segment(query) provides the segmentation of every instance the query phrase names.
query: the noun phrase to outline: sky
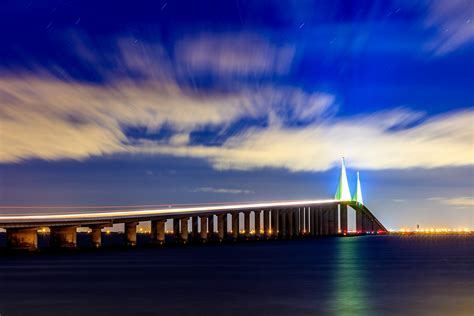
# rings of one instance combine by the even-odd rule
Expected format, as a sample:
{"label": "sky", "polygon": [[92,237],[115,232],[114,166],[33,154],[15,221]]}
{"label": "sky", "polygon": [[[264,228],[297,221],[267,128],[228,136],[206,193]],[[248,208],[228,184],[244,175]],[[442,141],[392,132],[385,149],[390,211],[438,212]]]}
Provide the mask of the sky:
{"label": "sky", "polygon": [[62,212],[62,206],[129,205],[332,198],[337,187],[340,158],[345,156],[351,190],[355,191],[356,171],[360,171],[364,201],[387,228],[426,227],[474,228],[474,1],[189,1],[185,0],[127,1],[68,1],[6,0],[0,6],[0,214]]}

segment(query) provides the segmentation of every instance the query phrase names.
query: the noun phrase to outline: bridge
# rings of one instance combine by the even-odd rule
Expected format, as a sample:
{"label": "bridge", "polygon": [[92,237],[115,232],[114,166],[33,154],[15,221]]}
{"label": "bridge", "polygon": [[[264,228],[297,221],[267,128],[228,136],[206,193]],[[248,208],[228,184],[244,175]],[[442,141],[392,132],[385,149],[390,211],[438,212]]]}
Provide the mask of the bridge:
{"label": "bridge", "polygon": [[[348,235],[348,207],[355,210],[356,234],[374,234],[387,233],[386,229],[363,203],[358,173],[356,193],[351,198],[344,161],[342,161],[339,183],[334,199],[322,200],[308,200],[250,203],[211,204],[199,205],[169,205],[159,208],[149,209],[102,211],[31,215],[0,215],[0,228],[6,229],[8,249],[38,250],[38,229],[48,226],[50,230],[50,246],[56,248],[76,248],[77,231],[78,227],[88,227],[91,231],[91,246],[97,248],[101,247],[102,239],[102,229],[117,224],[124,224],[124,241],[127,246],[137,245],[137,227],[140,222],[150,221],[151,225],[151,242],[160,246],[165,243],[165,223],[170,219],[173,223],[173,235],[175,242],[187,243],[190,238],[201,242],[246,239],[290,239],[306,237]],[[244,232],[240,231],[240,213],[244,213]]]}

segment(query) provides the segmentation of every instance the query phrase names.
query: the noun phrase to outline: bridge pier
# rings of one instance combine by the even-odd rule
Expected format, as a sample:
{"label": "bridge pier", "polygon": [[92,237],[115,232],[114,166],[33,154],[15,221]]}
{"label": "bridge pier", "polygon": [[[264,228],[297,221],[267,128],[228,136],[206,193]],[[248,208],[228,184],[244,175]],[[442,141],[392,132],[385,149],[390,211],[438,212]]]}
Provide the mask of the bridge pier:
{"label": "bridge pier", "polygon": [[337,217],[336,219],[337,213],[337,204],[334,209],[334,206],[330,206],[327,211],[328,213],[328,234],[331,236],[333,236],[337,234]]}
{"label": "bridge pier", "polygon": [[180,220],[177,218],[173,218],[173,240],[178,243],[180,231]]}
{"label": "bridge pier", "polygon": [[274,209],[274,210],[271,211],[271,234],[272,238],[278,238],[279,232],[279,222],[278,224],[279,216],[279,211]]}
{"label": "bridge pier", "polygon": [[208,236],[208,217],[206,216],[200,216],[200,239],[203,243],[207,242]]}
{"label": "bridge pier", "polygon": [[315,218],[316,224],[315,222],[316,235],[318,236],[322,236],[323,226],[323,214],[324,208],[325,207],[321,206],[317,209]]}
{"label": "bridge pier", "polygon": [[301,237],[304,237],[305,233],[305,229],[304,214],[304,208],[300,208],[298,211],[299,215],[299,233]]}
{"label": "bridge pier", "polygon": [[324,210],[321,206],[318,210],[317,215],[317,222],[318,226],[317,227],[317,234],[318,236],[322,236],[323,234],[323,214]]}
{"label": "bridge pier", "polygon": [[288,211],[284,210],[279,210],[279,216],[278,220],[279,226],[279,237],[283,239],[286,238],[286,212]]}
{"label": "bridge pier", "polygon": [[268,239],[271,237],[270,220],[270,210],[264,210],[263,222],[264,232],[265,238]]}
{"label": "bridge pier", "polygon": [[323,208],[322,211],[322,234],[323,236],[327,236],[329,233],[329,213],[327,208]]}
{"label": "bridge pier", "polygon": [[101,231],[103,227],[102,225],[94,225],[89,227],[91,230],[91,246],[94,248],[100,248],[102,243],[102,237],[101,239],[102,233]]}
{"label": "bridge pier", "polygon": [[250,212],[248,211],[249,212],[244,212],[244,224],[245,236],[246,240],[250,239],[251,235],[250,230]]}
{"label": "bridge pier", "polygon": [[224,239],[227,239],[229,230],[229,228],[231,228],[229,224],[228,218],[228,214],[226,213],[224,216],[223,221],[224,219]]}
{"label": "bridge pier", "polygon": [[340,229],[342,234],[345,235],[347,234],[348,230],[348,212],[347,205],[345,204],[339,204],[340,218]]}
{"label": "bridge pier", "polygon": [[215,224],[214,215],[210,215],[209,217],[208,215],[208,239],[212,239],[214,235],[215,229]]}
{"label": "bridge pier", "polygon": [[358,233],[362,233],[363,229],[362,225],[363,217],[362,211],[358,210],[355,210],[356,214],[356,232]]}
{"label": "bridge pier", "polygon": [[125,242],[126,246],[132,246],[130,247],[136,246],[137,242],[137,237],[136,230],[138,223],[139,222],[126,222],[124,225],[124,234]]}
{"label": "bridge pier", "polygon": [[189,233],[188,228],[188,222],[189,218],[187,217],[180,219],[181,230],[180,231],[179,240],[182,244],[186,244],[188,241],[188,237]]}
{"label": "bridge pier", "polygon": [[304,207],[303,209],[304,219],[304,225],[305,235],[307,235],[308,236],[310,232],[310,226],[309,213],[309,209],[308,207]]}
{"label": "bridge pier", "polygon": [[50,245],[55,248],[75,248],[77,243],[76,226],[54,226],[50,228]]}
{"label": "bridge pier", "polygon": [[293,214],[293,210],[289,210],[287,211],[286,212],[286,222],[287,234],[286,234],[289,239],[293,238]]}
{"label": "bridge pier", "polygon": [[309,208],[310,218],[310,235],[314,237],[315,235],[316,237],[316,219],[317,213],[315,207],[311,207]]}
{"label": "bridge pier", "polygon": [[261,210],[256,210],[258,211],[254,211],[254,221],[255,233],[255,237],[256,239],[260,239],[261,233]]}
{"label": "bridge pier", "polygon": [[294,209],[292,210],[293,224],[293,238],[295,238],[299,236],[299,209]]}
{"label": "bridge pier", "polygon": [[218,229],[217,237],[218,241],[222,242],[224,239],[224,228],[225,230],[224,221],[224,217],[228,216],[226,215],[228,214],[218,214],[217,217],[217,231]]}
{"label": "bridge pier", "polygon": [[38,243],[37,228],[6,228],[7,244],[8,248],[16,250],[36,250],[38,247]]}
{"label": "bridge pier", "polygon": [[165,226],[166,220],[162,219],[158,220],[152,220],[151,223],[151,231],[152,243],[158,245],[163,245],[165,242]]}
{"label": "bridge pier", "polygon": [[236,212],[234,213],[232,213],[232,239],[235,241],[237,241],[239,237],[239,221],[240,213]]}
{"label": "bridge pier", "polygon": [[194,241],[198,239],[199,235],[199,231],[198,230],[199,225],[198,216],[193,216],[192,219],[192,238]]}

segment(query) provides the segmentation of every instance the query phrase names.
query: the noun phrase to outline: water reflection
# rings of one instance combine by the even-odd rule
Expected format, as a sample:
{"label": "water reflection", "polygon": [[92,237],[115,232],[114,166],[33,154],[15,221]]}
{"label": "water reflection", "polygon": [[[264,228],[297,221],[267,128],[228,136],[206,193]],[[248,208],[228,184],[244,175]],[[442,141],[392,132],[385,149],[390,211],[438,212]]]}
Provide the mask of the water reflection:
{"label": "water reflection", "polygon": [[354,238],[340,238],[336,244],[336,256],[332,292],[331,309],[335,315],[341,316],[350,315],[367,315],[371,313],[370,303],[368,295],[369,279],[364,252],[360,243]]}

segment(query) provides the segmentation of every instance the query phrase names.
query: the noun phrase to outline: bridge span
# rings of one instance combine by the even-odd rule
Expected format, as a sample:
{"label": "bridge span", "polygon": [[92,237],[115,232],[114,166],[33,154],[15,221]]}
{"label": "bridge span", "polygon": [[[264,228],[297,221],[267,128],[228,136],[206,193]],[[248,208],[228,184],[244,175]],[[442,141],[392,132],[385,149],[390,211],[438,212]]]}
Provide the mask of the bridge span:
{"label": "bridge span", "polygon": [[[363,203],[359,177],[357,172],[357,184],[355,196],[351,197],[343,158],[338,188],[334,199],[326,200],[303,200],[293,201],[192,205],[168,205],[160,208],[146,209],[127,209],[108,211],[64,213],[60,214],[22,215],[0,215],[0,228],[6,229],[8,247],[12,249],[28,249],[33,250],[38,248],[38,229],[48,226],[50,230],[50,246],[60,248],[75,248],[78,227],[88,227],[91,231],[91,245],[97,248],[101,246],[102,229],[117,224],[124,224],[124,240],[126,245],[135,246],[137,242],[137,226],[140,222],[151,221],[151,239],[154,244],[165,244],[165,223],[170,219],[173,223],[173,235],[176,242],[187,243],[190,237],[189,226],[191,226],[191,239],[203,242],[214,240],[221,242],[228,239],[237,240],[241,238],[268,239],[346,235],[348,231],[348,206],[355,211],[356,234],[369,234],[387,233],[386,229]],[[244,225],[243,237],[240,232],[240,213],[243,213]]]}
{"label": "bridge span", "polygon": [[[151,221],[151,242],[161,245],[165,243],[165,222],[170,219],[173,223],[173,235],[176,242],[187,243],[190,238],[204,242],[211,240],[219,241],[244,239],[276,239],[344,235],[348,233],[348,206],[356,211],[356,232],[374,234],[387,232],[385,228],[365,205],[356,202],[333,200],[302,200],[275,202],[224,204],[217,205],[171,206],[155,209],[123,210],[99,212],[33,215],[12,215],[0,216],[0,228],[6,229],[8,247],[12,249],[37,249],[38,245],[37,231],[42,227],[50,227],[50,243],[52,247],[63,248],[76,248],[76,232],[78,227],[87,227],[91,229],[91,246],[100,248],[102,229],[120,223],[124,224],[124,241],[126,245],[135,246],[137,241],[137,226],[140,222]],[[244,213],[244,233],[240,233],[240,213]],[[189,229],[189,221],[191,221],[191,233]]]}

